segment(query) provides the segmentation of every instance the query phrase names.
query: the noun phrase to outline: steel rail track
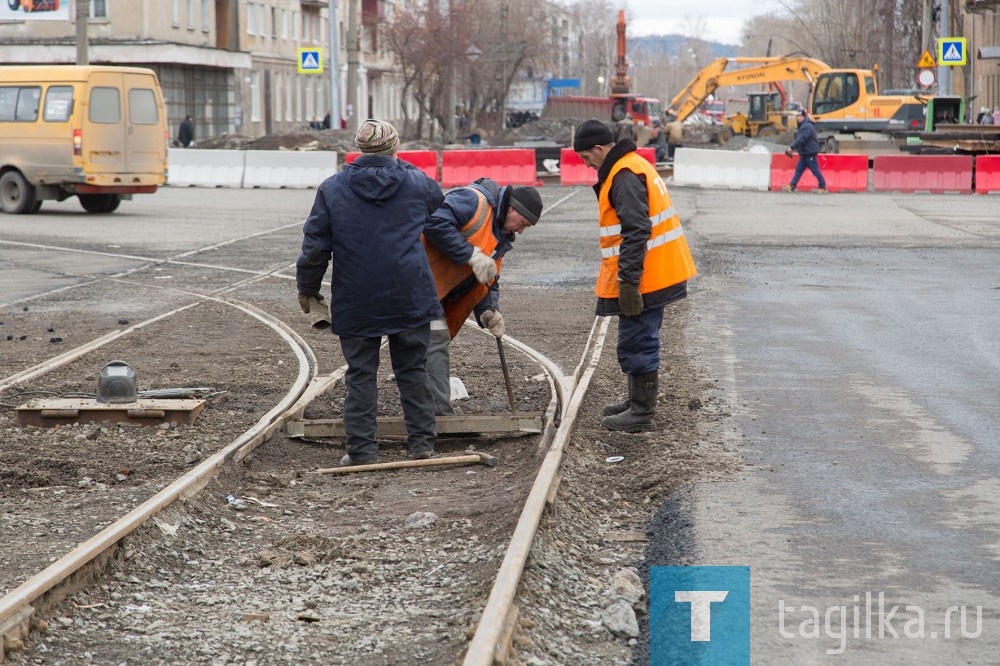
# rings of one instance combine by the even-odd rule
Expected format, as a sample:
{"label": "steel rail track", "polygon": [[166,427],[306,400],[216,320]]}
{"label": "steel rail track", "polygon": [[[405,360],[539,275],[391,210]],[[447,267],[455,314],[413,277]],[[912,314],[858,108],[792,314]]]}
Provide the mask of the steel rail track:
{"label": "steel rail track", "polygon": [[477,627],[463,661],[464,666],[491,666],[496,656],[505,647],[501,645],[524,569],[545,508],[553,488],[558,482],[558,471],[566,445],[575,425],[580,406],[586,394],[590,380],[600,359],[610,322],[609,317],[598,317],[592,329],[584,350],[592,350],[590,359],[585,368],[579,367],[580,373],[571,390],[569,402],[564,405],[561,422],[555,431],[524,506]]}
{"label": "steel rail track", "polygon": [[194,495],[211,480],[225,464],[241,460],[267,439],[289,418],[301,413],[307,403],[338,377],[337,373],[327,378],[316,378],[316,357],[307,343],[285,323],[251,305],[211,296],[194,294],[203,300],[165,313],[125,330],[106,335],[56,358],[8,378],[0,383],[0,390],[43,374],[67,364],[121,336],[205,302],[211,301],[237,308],[275,331],[288,345],[298,360],[299,367],[295,381],[283,399],[240,436],[131,511],[71,551],[0,599],[0,660],[3,656],[3,639],[10,633],[25,635],[29,629],[28,620],[34,612],[33,604],[40,603],[46,595],[88,565],[108,553],[125,536],[177,499]]}

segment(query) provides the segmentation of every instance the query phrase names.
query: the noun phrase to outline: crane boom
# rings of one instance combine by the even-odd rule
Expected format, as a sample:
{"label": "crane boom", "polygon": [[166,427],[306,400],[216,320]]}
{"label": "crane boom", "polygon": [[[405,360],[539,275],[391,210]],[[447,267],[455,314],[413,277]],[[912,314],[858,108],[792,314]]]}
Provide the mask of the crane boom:
{"label": "crane boom", "polygon": [[611,94],[626,94],[630,93],[631,82],[628,72],[628,66],[626,56],[626,26],[624,10],[619,10],[617,22],[617,51],[615,65],[615,73],[610,82]]}

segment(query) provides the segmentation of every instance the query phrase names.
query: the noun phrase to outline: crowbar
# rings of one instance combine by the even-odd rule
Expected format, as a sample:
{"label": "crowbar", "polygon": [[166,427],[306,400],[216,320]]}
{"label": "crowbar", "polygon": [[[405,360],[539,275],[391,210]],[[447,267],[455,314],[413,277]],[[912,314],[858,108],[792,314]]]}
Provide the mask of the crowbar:
{"label": "crowbar", "polygon": [[510,406],[512,413],[516,413],[515,405],[510,378],[504,350],[501,340],[501,338],[496,338],[499,356],[504,378]]}

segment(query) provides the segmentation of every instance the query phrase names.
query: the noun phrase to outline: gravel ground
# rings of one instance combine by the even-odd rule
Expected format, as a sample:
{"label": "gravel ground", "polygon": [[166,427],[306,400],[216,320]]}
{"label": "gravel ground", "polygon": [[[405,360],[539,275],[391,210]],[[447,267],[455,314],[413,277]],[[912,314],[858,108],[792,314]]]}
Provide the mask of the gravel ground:
{"label": "gravel ground", "polygon": [[[169,509],[131,536],[89,589],[69,598],[38,618],[24,649],[8,653],[10,664],[449,664],[461,661],[541,457],[534,436],[441,439],[438,450],[450,454],[474,446],[500,458],[499,466],[384,472],[345,477],[314,474],[317,468],[334,466],[343,450],[337,441],[299,441],[278,434],[196,497]],[[670,308],[665,328],[658,431],[641,435],[612,434],[599,426],[600,405],[621,400],[625,383],[614,359],[615,324],[565,456],[557,501],[545,516],[521,585],[514,664],[626,664],[641,654],[645,600],[637,583],[645,551],[646,523],[661,502],[686,483],[730,473],[734,466],[717,431],[726,414],[723,397],[691,352],[684,325],[698,311],[696,283],[690,299]],[[41,432],[13,429],[10,412],[3,414],[0,470],[25,469],[0,478],[0,519],[19,521],[8,533],[19,548],[44,536],[70,543],[85,531],[73,525],[114,494],[120,502],[134,502],[153,491],[139,481],[144,466],[181,469],[237,436],[283,395],[293,368],[257,328],[221,323],[215,306],[202,305],[141,334],[74,369],[41,378],[20,389],[92,391],[98,367],[117,355],[139,367],[141,387],[221,384],[229,402],[208,407],[194,427],[161,430],[108,429],[89,441],[85,427]],[[547,215],[547,223],[505,263],[504,309],[508,332],[572,373],[593,321],[593,233],[593,199],[578,197]],[[200,290],[219,287],[215,269],[172,266],[131,275],[133,287],[107,281],[1,312],[4,325],[33,333],[18,343],[26,358],[1,357],[8,374],[44,359],[51,346],[42,332],[60,312],[56,325],[73,347],[117,327],[120,317],[135,322],[186,301],[155,279],[169,272],[172,286]],[[463,413],[504,412],[507,402],[492,337],[468,329],[455,340],[453,370],[472,396],[458,405]],[[335,336],[312,332],[295,308],[290,281],[281,275],[243,286],[232,296],[252,303],[292,324],[313,345],[323,373],[342,365]],[[273,268],[287,261],[291,230],[276,244],[259,237],[197,257],[210,264]],[[513,350],[507,352],[519,411],[542,411],[548,404],[548,387],[528,358]],[[309,407],[308,418],[337,418],[343,389],[336,387]],[[386,359],[380,384],[380,414],[398,413]],[[402,443],[386,440],[382,447],[385,459],[403,458]],[[566,190],[542,188],[549,202],[566,197]],[[139,470],[117,480],[122,464]],[[606,463],[610,455],[625,456],[621,463]],[[127,296],[124,307],[106,305]]]}

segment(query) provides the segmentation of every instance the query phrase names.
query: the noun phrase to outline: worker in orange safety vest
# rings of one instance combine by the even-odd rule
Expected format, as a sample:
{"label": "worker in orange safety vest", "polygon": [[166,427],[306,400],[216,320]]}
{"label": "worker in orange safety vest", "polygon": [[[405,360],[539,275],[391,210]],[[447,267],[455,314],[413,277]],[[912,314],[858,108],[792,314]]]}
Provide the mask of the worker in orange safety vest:
{"label": "worker in orange safety vest", "polygon": [[[473,311],[480,326],[487,329],[499,340],[505,333],[504,321],[499,309],[499,272],[504,255],[512,249],[516,235],[536,224],[544,207],[538,192],[534,187],[501,186],[487,178],[480,178],[470,185],[447,192],[443,203],[432,215],[436,223],[447,221],[459,230],[466,243],[464,248],[424,242],[445,316],[431,322],[431,338],[427,353],[427,372],[428,382],[438,416],[455,414],[451,402],[450,360],[449,345]],[[467,253],[469,244],[474,248],[473,253],[495,264],[495,269],[488,279],[482,280],[473,259],[462,260],[463,253]]]}
{"label": "worker in orange safety vest", "polygon": [[655,413],[658,391],[658,373],[660,361],[660,335],[665,305],[687,296],[687,280],[697,272],[677,213],[664,183],[653,166],[636,153],[636,143],[627,137],[615,143],[611,128],[595,118],[580,124],[575,131],[573,148],[586,165],[597,170],[597,183],[594,188],[598,198],[601,265],[596,287],[598,316],[619,315],[617,354],[619,365],[628,378],[628,399],[603,407],[602,426],[614,431],[641,432],[655,429]]}

